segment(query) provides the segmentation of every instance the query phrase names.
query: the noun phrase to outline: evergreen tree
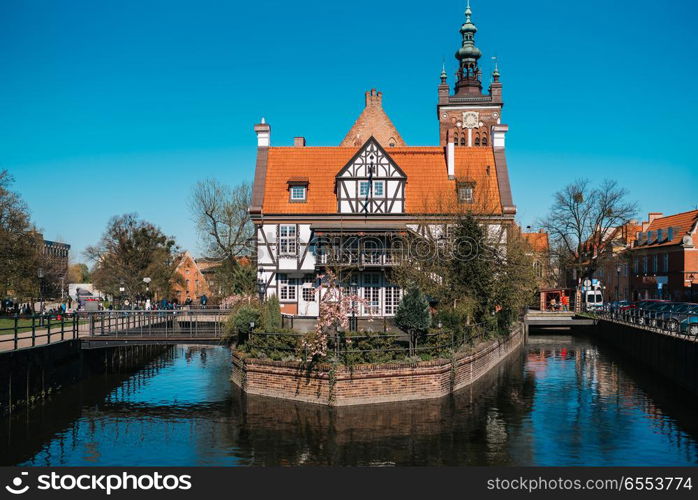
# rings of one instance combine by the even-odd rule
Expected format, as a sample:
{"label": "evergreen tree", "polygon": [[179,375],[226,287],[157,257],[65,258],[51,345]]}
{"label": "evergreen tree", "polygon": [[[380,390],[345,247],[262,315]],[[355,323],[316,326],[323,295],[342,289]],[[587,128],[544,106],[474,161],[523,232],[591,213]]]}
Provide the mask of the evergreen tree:
{"label": "evergreen tree", "polygon": [[493,309],[496,289],[496,270],[493,256],[496,251],[488,244],[485,230],[472,215],[466,214],[459,219],[453,230],[453,254],[451,258],[451,271],[447,278],[448,288],[455,298],[469,297],[475,305],[474,316],[475,322],[482,322],[488,319]]}
{"label": "evergreen tree", "polygon": [[417,334],[426,332],[431,325],[431,319],[428,302],[424,294],[418,288],[414,287],[409,290],[404,296],[401,301],[396,312],[395,321],[397,326],[410,334],[411,342],[411,346],[414,346]]}

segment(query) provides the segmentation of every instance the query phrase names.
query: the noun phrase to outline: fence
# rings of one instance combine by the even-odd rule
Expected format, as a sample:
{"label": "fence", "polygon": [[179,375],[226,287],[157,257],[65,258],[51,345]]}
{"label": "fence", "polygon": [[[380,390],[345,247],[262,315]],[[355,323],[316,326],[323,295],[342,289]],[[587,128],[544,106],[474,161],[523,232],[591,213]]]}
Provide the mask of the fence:
{"label": "fence", "polygon": [[[81,319],[77,313],[58,315],[43,314],[33,315],[14,315],[0,319],[0,351],[13,350],[26,347],[34,347],[38,345],[45,345],[54,342],[78,338]],[[8,323],[9,326],[1,326]]]}
{"label": "fence", "polygon": [[93,337],[104,336],[132,336],[144,338],[151,337],[214,338],[222,338],[224,331],[223,325],[230,311],[217,309],[179,309],[177,310],[162,310],[106,311],[85,313],[89,326],[89,336]]}
{"label": "fence", "polygon": [[624,310],[607,308],[591,314],[595,316],[617,322],[624,323],[660,333],[677,336],[683,336],[688,339],[698,340],[698,315],[690,313],[679,313],[664,311],[654,311],[643,309],[633,308]]}

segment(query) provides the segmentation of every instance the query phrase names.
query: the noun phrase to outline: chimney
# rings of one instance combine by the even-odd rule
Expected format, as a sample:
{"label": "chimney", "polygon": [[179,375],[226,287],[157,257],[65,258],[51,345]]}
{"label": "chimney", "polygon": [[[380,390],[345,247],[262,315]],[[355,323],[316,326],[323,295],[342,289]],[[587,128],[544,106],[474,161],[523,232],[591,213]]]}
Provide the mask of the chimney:
{"label": "chimney", "polygon": [[649,213],[648,214],[648,220],[642,224],[642,228],[643,232],[648,230],[648,229],[650,225],[655,219],[663,217],[663,213],[659,212],[651,212]]}
{"label": "chimney", "polygon": [[306,139],[303,137],[294,137],[294,147],[301,148],[306,146]]}
{"label": "chimney", "polygon": [[505,149],[505,136],[508,129],[508,125],[498,124],[493,126],[492,127],[492,144],[495,149]]}
{"label": "chimney", "polygon": [[447,165],[448,179],[455,179],[455,138],[454,136],[455,134],[453,129],[449,129],[447,132],[447,138],[446,155]]}
{"label": "chimney", "polygon": [[369,90],[365,94],[366,101],[365,105],[368,109],[368,107],[378,107],[378,108],[382,107],[382,93],[374,89]]}
{"label": "chimney", "polygon": [[264,118],[262,118],[261,123],[254,125],[254,130],[257,136],[257,142],[258,148],[266,147],[270,147],[270,133],[271,129],[270,126],[266,123]]}

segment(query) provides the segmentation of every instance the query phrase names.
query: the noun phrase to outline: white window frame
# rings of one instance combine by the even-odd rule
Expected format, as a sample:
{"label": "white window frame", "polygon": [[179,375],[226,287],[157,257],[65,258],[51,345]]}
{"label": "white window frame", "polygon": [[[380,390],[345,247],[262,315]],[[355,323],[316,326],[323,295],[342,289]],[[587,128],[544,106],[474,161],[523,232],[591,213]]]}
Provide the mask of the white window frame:
{"label": "white window frame", "polygon": [[[291,201],[305,201],[307,198],[307,186],[298,184],[296,185],[290,185],[290,197]],[[300,190],[301,196],[295,196],[299,193],[295,190]]]}
{"label": "white window frame", "polygon": [[[462,203],[466,203],[470,204],[474,202],[474,186],[468,185],[460,185],[457,189],[458,202]],[[465,193],[463,196],[461,195],[462,191]]]}
{"label": "white window frame", "polygon": [[[371,190],[370,181],[364,180],[366,181],[359,181],[359,196],[362,197],[368,197],[371,192]],[[364,194],[364,185],[366,187],[366,191]]]}
{"label": "white window frame", "polygon": [[281,224],[279,227],[279,255],[296,255],[297,251],[297,228],[295,224]]}
{"label": "white window frame", "polygon": [[[381,198],[385,196],[385,181],[381,180],[377,180],[379,181],[373,181],[373,185],[372,194],[375,197]],[[380,193],[376,190],[380,185]]]}
{"label": "white window frame", "polygon": [[289,278],[287,274],[278,274],[279,296],[279,302],[295,302],[297,299],[297,278]]}

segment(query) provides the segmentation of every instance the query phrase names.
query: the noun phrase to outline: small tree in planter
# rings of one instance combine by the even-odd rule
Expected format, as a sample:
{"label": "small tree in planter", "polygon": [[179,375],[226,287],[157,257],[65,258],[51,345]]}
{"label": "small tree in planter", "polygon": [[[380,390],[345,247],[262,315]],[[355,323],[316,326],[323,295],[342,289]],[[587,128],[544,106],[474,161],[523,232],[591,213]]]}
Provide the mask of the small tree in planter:
{"label": "small tree in planter", "polygon": [[319,292],[320,301],[319,306],[319,315],[315,330],[306,334],[300,345],[301,354],[311,358],[322,358],[327,355],[329,335],[336,333],[338,328],[347,329],[349,325],[349,317],[357,312],[359,304],[367,302],[357,295],[343,289],[334,272],[328,269],[324,276],[319,276],[320,281]]}
{"label": "small tree in planter", "polygon": [[406,331],[410,336],[410,346],[411,356],[415,355],[414,345],[418,333],[426,332],[431,325],[431,319],[428,302],[425,296],[420,289],[413,287],[405,294],[400,303],[396,312],[395,321],[398,327]]}

